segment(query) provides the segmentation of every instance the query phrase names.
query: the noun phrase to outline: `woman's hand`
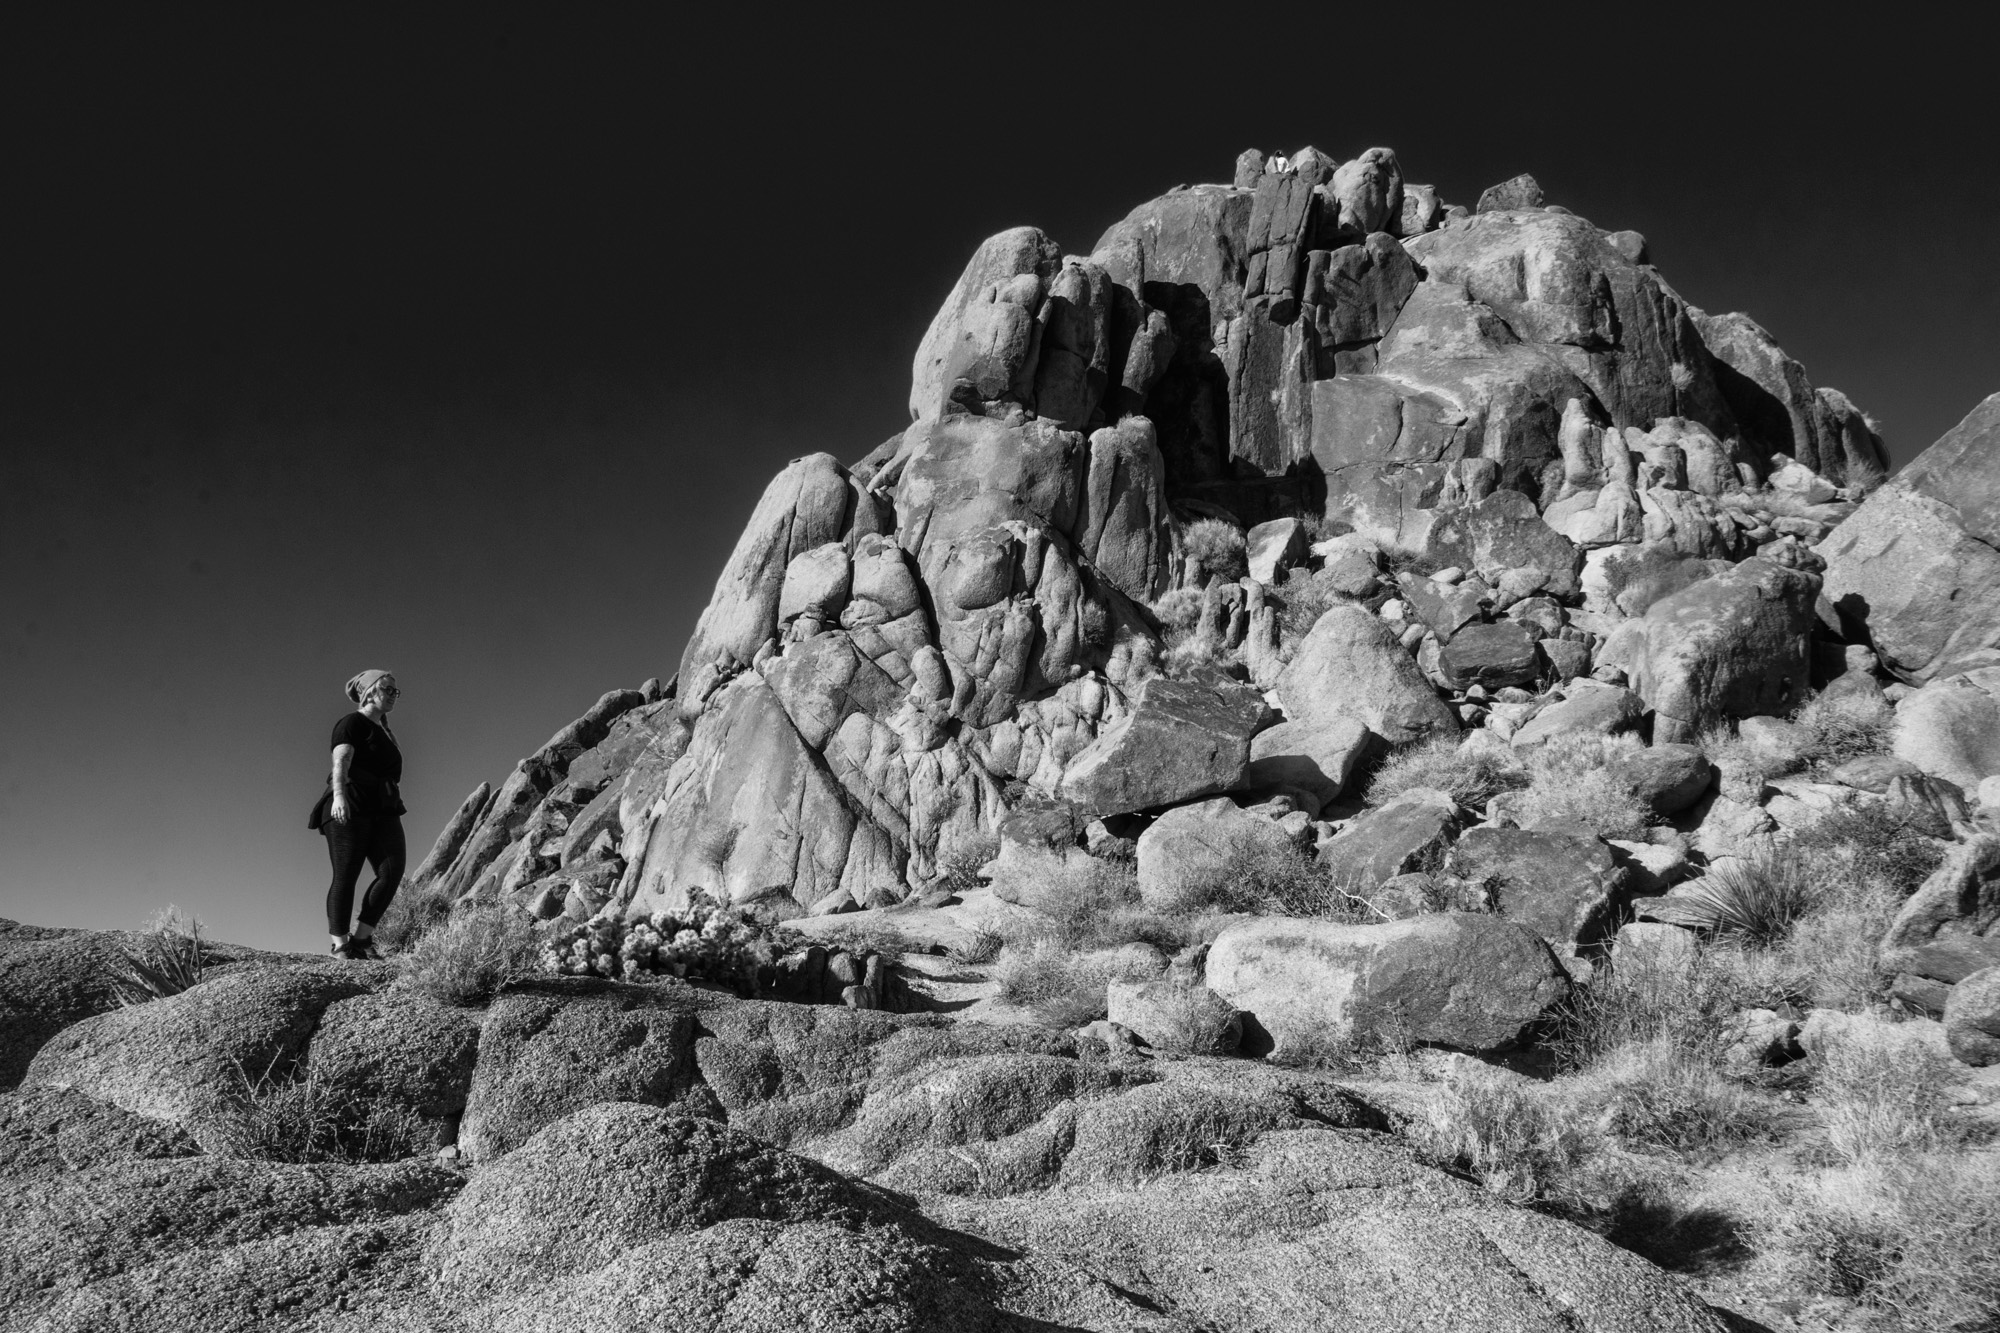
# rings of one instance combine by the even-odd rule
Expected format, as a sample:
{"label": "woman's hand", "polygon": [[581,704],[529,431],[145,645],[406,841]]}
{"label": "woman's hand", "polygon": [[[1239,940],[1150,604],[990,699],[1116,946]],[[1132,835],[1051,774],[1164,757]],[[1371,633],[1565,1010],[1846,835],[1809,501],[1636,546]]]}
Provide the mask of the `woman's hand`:
{"label": "woman's hand", "polygon": [[329,816],[332,821],[345,823],[349,818],[351,812],[349,801],[345,795],[336,793],[333,798],[330,809]]}

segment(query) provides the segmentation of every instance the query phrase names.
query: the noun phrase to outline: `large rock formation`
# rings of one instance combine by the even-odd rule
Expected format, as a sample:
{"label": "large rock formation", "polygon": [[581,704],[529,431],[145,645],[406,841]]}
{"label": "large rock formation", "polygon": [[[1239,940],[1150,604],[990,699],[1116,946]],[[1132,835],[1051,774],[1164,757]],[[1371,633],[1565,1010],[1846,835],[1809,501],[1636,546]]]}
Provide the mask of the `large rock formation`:
{"label": "large rock formation", "polygon": [[[1623,663],[1670,730],[1782,706],[1801,689],[1806,573],[1774,571],[1742,599],[1717,571],[1780,540],[1817,537],[1850,508],[1838,484],[1882,466],[1880,443],[1838,395],[1815,388],[1748,318],[1692,311],[1645,259],[1645,242],[1548,205],[1527,176],[1488,192],[1477,213],[1448,208],[1385,148],[1342,162],[1317,151],[1243,157],[1232,183],[1180,188],[1137,207],[1080,256],[1029,227],[984,242],[935,316],[914,358],[907,427],[851,467],[824,453],[795,460],[766,488],[666,686],[613,692],[455,816],[415,878],[449,897],[522,902],[544,917],[674,909],[703,890],[781,917],[896,904],[987,858],[1003,817],[1027,795],[1114,817],[1259,785],[1317,809],[1372,750],[1458,730],[1462,720],[1439,692],[1499,691],[1584,675],[1613,623],[1573,621],[1563,608],[1603,587],[1612,622],[1682,587],[1719,630],[1689,638],[1678,613]],[[1342,538],[1335,603],[1310,634],[1278,624],[1312,529]],[[1385,556],[1461,573],[1432,597],[1402,578],[1418,614],[1451,610],[1450,625],[1382,619],[1376,572]],[[1262,530],[1254,578],[1230,582],[1186,536],[1197,519]],[[1283,715],[1233,699],[1200,672],[1205,655],[1271,689]],[[1769,621],[1781,609],[1784,664],[1737,644],[1737,620]],[[1805,487],[1779,516],[1766,483]],[[1277,721],[1289,730],[1260,747],[1256,732]],[[1514,602],[1540,611],[1489,620]]]}

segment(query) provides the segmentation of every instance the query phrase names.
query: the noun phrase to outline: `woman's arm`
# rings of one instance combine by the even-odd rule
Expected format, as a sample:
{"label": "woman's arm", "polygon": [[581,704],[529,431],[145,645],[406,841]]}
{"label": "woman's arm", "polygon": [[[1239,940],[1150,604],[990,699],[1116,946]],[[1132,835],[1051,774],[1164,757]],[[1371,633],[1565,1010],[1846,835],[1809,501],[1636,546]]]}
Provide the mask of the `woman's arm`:
{"label": "woman's arm", "polygon": [[341,744],[333,747],[330,783],[333,798],[329,814],[334,821],[346,821],[350,815],[348,775],[355,752],[353,745]]}

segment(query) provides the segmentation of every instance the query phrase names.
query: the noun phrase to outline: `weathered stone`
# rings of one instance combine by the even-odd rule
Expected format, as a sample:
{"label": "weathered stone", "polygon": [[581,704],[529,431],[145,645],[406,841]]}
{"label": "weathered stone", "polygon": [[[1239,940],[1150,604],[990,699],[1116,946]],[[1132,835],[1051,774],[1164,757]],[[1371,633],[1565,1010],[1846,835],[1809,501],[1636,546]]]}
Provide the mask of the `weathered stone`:
{"label": "weathered stone", "polygon": [[1325,726],[1342,717],[1358,720],[1375,735],[1392,744],[1403,744],[1435,734],[1456,734],[1458,722],[1384,624],[1359,606],[1336,605],[1323,614],[1304,640],[1276,685],[1289,720]]}
{"label": "weathered stone", "polygon": [[1371,233],[1382,232],[1401,218],[1404,191],[1402,172],[1394,151],[1386,148],[1371,148],[1335,169],[1325,189],[1334,207],[1334,225],[1339,236],[1357,240]]}
{"label": "weathered stone", "polygon": [[2000,1065],[2000,964],[1967,975],[1952,986],[1943,1009],[1943,1024],[1952,1054],[1963,1063],[1975,1066]]}
{"label": "weathered stone", "polygon": [[1655,738],[1664,741],[1689,741],[1703,727],[1725,719],[1789,713],[1802,700],[1809,685],[1810,635],[1818,579],[1767,560],[1754,558],[1654,603],[1642,618],[1619,628],[1598,655],[1600,663],[1623,667],[1638,695],[1656,712]]}
{"label": "weathered stone", "polygon": [[1886,793],[1895,779],[1919,774],[1923,771],[1912,762],[1889,755],[1863,755],[1839,765],[1828,774],[1831,780],[1859,790],[1880,794]]}
{"label": "weathered stone", "polygon": [[601,1102],[633,1102],[662,1106],[677,1100],[693,1076],[695,994],[685,987],[641,986],[567,978],[533,982],[499,996],[488,1011],[460,1132],[460,1150],[473,1162],[497,1158],[514,1150],[546,1126],[579,1109]]}
{"label": "weathered stone", "polygon": [[1446,868],[1462,878],[1486,880],[1493,888],[1499,913],[1532,930],[1558,949],[1566,951],[1599,941],[1613,929],[1625,878],[1609,847],[1595,837],[1563,832],[1480,827],[1469,831],[1452,847]]}
{"label": "weathered stone", "polygon": [[1213,900],[1237,880],[1247,866],[1264,857],[1303,857],[1290,836],[1272,820],[1244,812],[1226,797],[1174,808],[1161,815],[1138,837],[1136,855],[1139,892],[1147,905],[1167,910],[1198,906]]}
{"label": "weathered stone", "polygon": [[1269,710],[1255,691],[1221,677],[1184,681],[1153,676],[1141,684],[1126,717],[1114,723],[1074,759],[1062,777],[1061,794],[1090,815],[1099,816],[1153,808],[1232,789],[1240,784],[1249,760],[1251,737],[1269,720]]}
{"label": "weathered stone", "polygon": [[1271,587],[1277,584],[1283,572],[1303,560],[1308,548],[1302,527],[1296,518],[1284,517],[1254,526],[1245,535],[1249,578]]}
{"label": "weathered stone", "polygon": [[1872,643],[1886,667],[1904,681],[1917,683],[2000,662],[2000,508],[2000,393],[1987,399],[1871,496],[1822,543],[1819,552],[1827,561],[1825,597],[1850,641]]}
{"label": "weathered stone", "polygon": [[1327,921],[1261,917],[1233,924],[1216,939],[1207,961],[1207,987],[1245,1014],[1245,1048],[1252,1053],[1306,1049],[1369,1037],[1432,1043],[1477,1053],[1503,1050],[1519,1042],[1526,1028],[1569,993],[1568,980],[1544,943],[1527,930],[1492,916],[1443,913],[1377,925],[1349,926]]}
{"label": "weathered stone", "polygon": [[1707,792],[1715,780],[1716,770],[1699,747],[1683,744],[1665,743],[1616,755],[1606,766],[1607,777],[1628,787],[1655,815],[1668,816],[1685,809]]}
{"label": "weathered stone", "polygon": [[1576,680],[1565,687],[1565,697],[1542,708],[1511,737],[1511,745],[1525,747],[1564,737],[1593,735],[1613,735],[1637,729],[1643,719],[1645,708],[1643,701],[1628,689],[1587,680]]}
{"label": "weathered stone", "polygon": [[1993,928],[2000,919],[2000,837],[1980,834],[1952,848],[1938,868],[1899,910],[1882,939],[1880,952],[1882,969],[1953,983],[2000,963],[2000,933]]}
{"label": "weathered stone", "polygon": [[1308,791],[1324,805],[1339,797],[1360,762],[1377,746],[1374,736],[1360,720],[1346,716],[1335,716],[1323,722],[1284,721],[1257,733],[1251,740],[1250,761],[1243,778],[1245,788],[1293,787]]}
{"label": "weathered stone", "polygon": [[1568,597],[1578,590],[1579,551],[1568,539],[1544,522],[1533,501],[1517,490],[1499,489],[1473,504],[1440,511],[1425,543],[1424,555],[1436,565],[1457,564],[1477,572],[1490,583],[1497,583],[1503,572],[1529,566],[1543,573],[1542,587],[1554,595]]}
{"label": "weathered stone", "polygon": [[1447,803],[1407,799],[1362,812],[1319,848],[1319,861],[1336,883],[1346,891],[1365,896],[1388,880],[1411,871],[1435,869],[1461,822],[1456,810]]}
{"label": "weathered stone", "polygon": [[1695,318],[1716,371],[1716,379],[1734,417],[1766,455],[1783,454],[1837,483],[1888,468],[1886,450],[1857,411],[1833,390],[1813,390],[1802,366],[1779,348],[1769,334],[1746,315],[1738,313],[1711,316],[1696,311]]}
{"label": "weathered stone", "polygon": [[1241,1041],[1241,1019],[1234,1007],[1203,985],[1177,980],[1139,982],[1114,980],[1107,985],[1107,1005],[1110,1021],[1126,1028],[1151,1047],[1171,1052],[1202,1055],[1231,1054]]}
{"label": "weathered stone", "polygon": [[328,1006],[367,989],[357,976],[326,969],[255,968],[206,981],[178,995],[104,1013],[69,1026],[44,1044],[31,1063],[22,1087],[70,1088],[134,1113],[180,1125],[206,1144],[245,1087],[269,1074],[284,1078]]}
{"label": "weathered stone", "polygon": [[1895,755],[1933,776],[1943,778],[1966,790],[1976,789],[1986,777],[2000,775],[2000,665],[1932,679],[1897,704],[1893,747]]}
{"label": "weathered stone", "polygon": [[1486,189],[1480,196],[1475,211],[1481,213],[1503,210],[1535,209],[1541,207],[1544,197],[1541,188],[1532,175],[1524,173]]}
{"label": "weathered stone", "polygon": [[1534,682],[1541,672],[1541,659],[1535,639],[1525,628],[1510,622],[1465,625],[1440,649],[1439,666],[1451,687],[1461,690],[1477,685],[1490,690]]}
{"label": "weathered stone", "polygon": [[969,381],[982,399],[1031,399],[1038,327],[1036,321],[1046,284],[1061,266],[1061,249],[1037,228],[1021,227],[994,235],[980,246],[930,324],[914,359],[909,407],[912,419],[924,420],[942,413],[956,382]]}
{"label": "weathered stone", "polygon": [[1082,529],[1078,536],[1078,550],[1108,582],[1130,598],[1148,602],[1166,589],[1171,544],[1164,467],[1151,423],[1144,417],[1128,416],[1116,425],[1095,431],[1091,437]]}

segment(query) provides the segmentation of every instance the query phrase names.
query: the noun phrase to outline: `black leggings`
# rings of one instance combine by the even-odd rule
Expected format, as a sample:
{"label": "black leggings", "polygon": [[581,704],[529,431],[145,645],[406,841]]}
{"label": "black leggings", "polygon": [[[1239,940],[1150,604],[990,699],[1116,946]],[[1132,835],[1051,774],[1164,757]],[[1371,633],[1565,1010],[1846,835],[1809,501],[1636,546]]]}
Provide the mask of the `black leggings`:
{"label": "black leggings", "polygon": [[332,867],[332,879],[327,898],[329,935],[347,936],[354,892],[365,859],[377,873],[364,895],[359,919],[372,929],[384,916],[402,880],[406,859],[405,838],[398,815],[364,816],[356,815],[345,821],[326,820],[321,829],[326,838]]}

